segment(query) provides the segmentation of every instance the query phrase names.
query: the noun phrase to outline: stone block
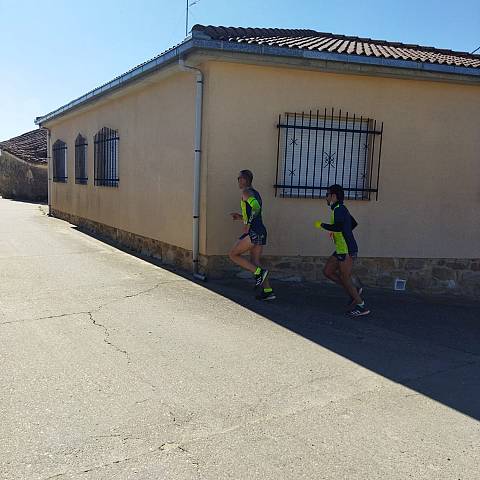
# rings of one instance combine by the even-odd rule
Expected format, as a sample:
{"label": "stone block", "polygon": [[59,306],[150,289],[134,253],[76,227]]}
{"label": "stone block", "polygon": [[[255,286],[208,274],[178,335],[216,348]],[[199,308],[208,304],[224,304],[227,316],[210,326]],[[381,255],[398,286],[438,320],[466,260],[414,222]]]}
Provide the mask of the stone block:
{"label": "stone block", "polygon": [[392,258],[378,258],[376,262],[377,267],[380,272],[387,272],[395,269],[396,267],[396,263],[394,259]]}
{"label": "stone block", "polygon": [[405,270],[409,271],[414,270],[418,270],[423,269],[426,265],[426,263],[424,259],[406,259],[404,266]]}
{"label": "stone block", "polygon": [[295,265],[293,263],[289,262],[282,262],[280,263],[272,263],[272,268],[276,270],[286,270],[295,269]]}
{"label": "stone block", "polygon": [[461,278],[461,282],[463,285],[467,284],[480,286],[480,272],[478,271],[466,271],[462,273]]}
{"label": "stone block", "polygon": [[386,288],[392,288],[393,290],[395,278],[389,275],[380,275],[377,280],[377,284],[379,287]]}
{"label": "stone block", "polygon": [[434,267],[432,270],[432,276],[437,279],[442,280],[448,280],[455,279],[455,274],[451,269],[444,267]]}
{"label": "stone block", "polygon": [[471,270],[476,272],[479,271],[480,271],[480,261],[473,261],[471,264]]}
{"label": "stone block", "polygon": [[469,260],[456,260],[452,261],[446,262],[446,267],[451,269],[458,270],[466,270],[470,268],[471,261]]}
{"label": "stone block", "polygon": [[432,283],[432,277],[429,275],[414,275],[409,278],[407,282],[407,289],[420,292],[425,291],[429,289]]}
{"label": "stone block", "polygon": [[299,270],[303,272],[312,272],[314,269],[314,265],[311,263],[305,263],[301,262],[299,266]]}

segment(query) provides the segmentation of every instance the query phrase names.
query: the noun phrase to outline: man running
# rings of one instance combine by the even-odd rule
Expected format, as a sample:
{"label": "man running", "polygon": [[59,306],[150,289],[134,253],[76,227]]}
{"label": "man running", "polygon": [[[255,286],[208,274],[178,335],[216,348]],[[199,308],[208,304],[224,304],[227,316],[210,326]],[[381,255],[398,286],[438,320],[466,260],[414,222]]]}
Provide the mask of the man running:
{"label": "man running", "polygon": [[353,317],[367,315],[371,312],[366,306],[361,297],[362,289],[354,286],[351,278],[354,259],[358,256],[358,247],[353,234],[353,229],[357,226],[357,222],[350,214],[344,203],[344,189],[339,185],[333,185],[328,188],[326,200],[332,211],[330,224],[320,222],[320,221],[315,222],[315,227],[324,229],[332,233],[333,238],[335,245],[335,251],[328,260],[323,272],[326,277],[343,287],[352,300],[348,314]]}
{"label": "man running", "polygon": [[[251,171],[247,170],[242,170],[238,177],[238,186],[242,192],[241,199],[241,213],[231,213],[233,220],[243,220],[244,226],[243,233],[229,252],[229,256],[232,261],[243,268],[253,273],[255,281],[255,288],[262,287],[262,290],[256,299],[268,301],[276,298],[267,278],[270,271],[261,267],[261,257],[264,245],[266,245],[267,236],[267,232],[262,220],[262,200],[260,194],[252,187],[253,175]],[[250,261],[241,255],[250,251]]]}

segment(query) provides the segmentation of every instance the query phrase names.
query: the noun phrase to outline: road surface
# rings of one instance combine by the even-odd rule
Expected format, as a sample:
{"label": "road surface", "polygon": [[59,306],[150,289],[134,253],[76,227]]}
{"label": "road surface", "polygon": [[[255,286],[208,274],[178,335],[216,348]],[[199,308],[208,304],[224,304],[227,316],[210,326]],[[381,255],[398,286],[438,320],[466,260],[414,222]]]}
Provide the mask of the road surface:
{"label": "road surface", "polygon": [[380,479],[467,480],[480,479],[480,305],[369,293],[374,314],[367,319],[353,321],[343,316],[344,299],[336,288],[277,284],[280,299],[274,304],[258,304],[245,280],[197,284],[180,275],[119,250],[84,233],[65,222],[46,216],[44,206],[0,199],[0,478],[4,480],[130,479],[153,480],[289,479],[370,480]]}

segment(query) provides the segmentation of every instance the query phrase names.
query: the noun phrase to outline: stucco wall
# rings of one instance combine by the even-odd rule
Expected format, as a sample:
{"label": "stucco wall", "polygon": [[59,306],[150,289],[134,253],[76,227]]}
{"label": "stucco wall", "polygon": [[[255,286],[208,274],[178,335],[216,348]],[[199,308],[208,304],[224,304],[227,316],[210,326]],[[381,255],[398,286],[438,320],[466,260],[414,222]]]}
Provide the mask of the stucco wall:
{"label": "stucco wall", "polygon": [[7,152],[3,151],[0,156],[0,194],[5,198],[10,198],[35,201],[46,201],[47,197],[48,182],[48,173],[46,164],[34,164],[26,162]]}
{"label": "stucco wall", "polygon": [[[166,78],[150,79],[150,85],[94,106],[87,111],[60,119],[47,126],[51,128],[51,145],[59,138],[68,144],[68,180],[66,184],[53,182],[51,201],[53,209],[184,248],[191,249],[192,241],[192,203],[195,76],[189,73],[179,73]],[[119,130],[119,188],[94,186],[94,134],[104,126]],[[88,139],[88,185],[75,185],[74,160],[74,141],[79,132]]]}
{"label": "stucco wall", "polygon": [[275,198],[273,186],[275,182],[278,114],[286,112],[299,112],[334,107],[384,122],[384,128],[379,201],[349,201],[348,205],[360,225],[356,231],[362,257],[425,258],[480,258],[480,87],[423,81],[323,73],[319,72],[215,62],[209,65],[209,87],[211,94],[207,119],[209,130],[208,138],[207,255],[225,255],[238,233],[240,225],[234,225],[227,214],[239,209],[239,195],[236,185],[237,172],[243,168],[250,168],[255,174],[255,186],[263,196],[265,221],[269,231],[268,255],[327,255],[333,250],[329,238],[311,226],[318,218],[328,220],[330,215],[324,200]]}

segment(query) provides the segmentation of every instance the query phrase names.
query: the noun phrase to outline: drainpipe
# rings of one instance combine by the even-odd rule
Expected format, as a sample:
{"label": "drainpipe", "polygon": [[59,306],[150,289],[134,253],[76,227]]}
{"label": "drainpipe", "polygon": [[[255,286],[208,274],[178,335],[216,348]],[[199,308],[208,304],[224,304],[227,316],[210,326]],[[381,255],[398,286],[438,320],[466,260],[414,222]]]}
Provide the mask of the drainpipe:
{"label": "drainpipe", "polygon": [[194,173],[193,196],[193,240],[192,245],[193,277],[205,281],[206,276],[199,273],[199,226],[200,204],[201,167],[201,153],[202,131],[202,113],[204,76],[201,70],[192,66],[186,65],[184,59],[179,59],[179,65],[182,71],[192,71],[196,72],[196,89],[195,112],[195,125],[194,148]]}
{"label": "drainpipe", "polygon": [[51,171],[52,167],[51,146],[51,132],[49,128],[44,127],[47,131],[47,195],[48,201],[48,216],[51,216],[51,182],[52,178]]}

